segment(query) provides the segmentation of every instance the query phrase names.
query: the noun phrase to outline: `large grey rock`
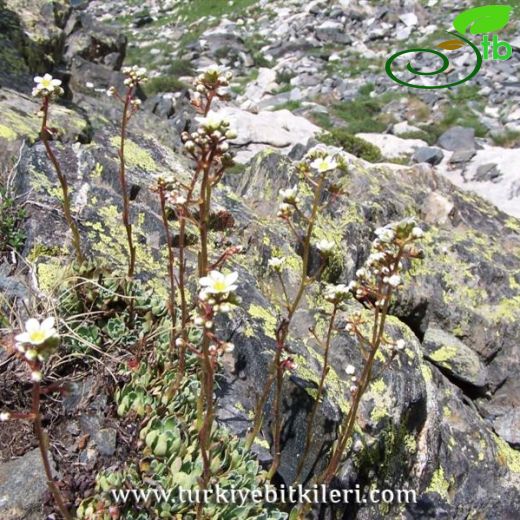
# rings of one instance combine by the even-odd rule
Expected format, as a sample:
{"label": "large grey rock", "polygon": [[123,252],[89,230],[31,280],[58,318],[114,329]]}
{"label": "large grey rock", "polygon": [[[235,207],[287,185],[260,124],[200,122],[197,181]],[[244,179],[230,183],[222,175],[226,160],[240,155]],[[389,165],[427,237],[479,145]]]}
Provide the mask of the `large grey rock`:
{"label": "large grey rock", "polygon": [[429,327],[426,332],[423,342],[424,355],[429,360],[451,376],[461,381],[468,383],[477,387],[484,387],[486,383],[487,370],[477,354],[456,337],[449,333],[441,329],[433,327]]}
{"label": "large grey rock", "polygon": [[348,43],[352,41],[346,30],[345,26],[343,23],[330,20],[329,21],[325,21],[316,28],[316,36],[319,40],[327,42],[342,43]]}
{"label": "large grey rock", "polygon": [[463,150],[464,151],[474,150],[476,148],[475,137],[475,130],[472,128],[468,128],[457,126],[455,126],[443,133],[438,140],[438,145],[446,150],[453,151]]}
{"label": "large grey rock", "polygon": [[217,113],[230,121],[232,127],[240,130],[234,144],[240,148],[237,158],[240,162],[246,162],[261,150],[269,147],[279,149],[288,154],[296,143],[305,143],[322,130],[303,117],[296,116],[288,110],[281,110],[273,112],[262,112],[254,114],[228,105]]}
{"label": "large grey rock", "polygon": [[415,162],[422,163],[422,162],[430,164],[433,166],[435,166],[442,162],[444,157],[444,153],[440,149],[432,147],[421,147],[417,148],[412,158]]}
{"label": "large grey rock", "polygon": [[122,33],[96,21],[90,14],[83,12],[75,12],[69,19],[65,28],[67,38],[65,44],[63,57],[69,67],[74,57],[78,56],[88,61],[105,64],[116,70],[120,68],[123,62],[126,50],[127,38]]}
{"label": "large grey rock", "polygon": [[520,408],[514,408],[511,412],[501,416],[494,420],[493,423],[496,433],[514,447],[520,447]]}
{"label": "large grey rock", "polygon": [[39,449],[33,449],[20,458],[5,462],[0,464],[0,519],[5,520],[40,520],[44,517],[42,507],[47,489],[47,481]]}

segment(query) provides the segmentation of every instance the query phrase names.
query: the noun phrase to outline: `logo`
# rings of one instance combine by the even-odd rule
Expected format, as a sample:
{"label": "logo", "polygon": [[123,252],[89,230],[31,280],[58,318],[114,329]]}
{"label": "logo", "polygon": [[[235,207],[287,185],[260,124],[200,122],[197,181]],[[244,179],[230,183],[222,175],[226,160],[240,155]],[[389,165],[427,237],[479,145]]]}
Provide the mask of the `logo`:
{"label": "logo", "polygon": [[[476,58],[476,62],[472,71],[465,77],[443,85],[418,85],[400,79],[394,74],[393,69],[394,62],[402,56],[411,53],[426,53],[435,55],[442,60],[442,64],[438,69],[427,72],[419,70],[409,62],[406,67],[407,71],[416,76],[435,76],[446,72],[450,65],[449,58],[439,50],[422,48],[410,49],[397,52],[387,60],[385,68],[387,74],[395,82],[406,87],[426,89],[437,89],[453,87],[468,81],[477,75],[481,68],[484,60],[497,60],[504,61],[510,59],[513,53],[512,47],[508,42],[500,41],[497,33],[490,38],[489,33],[495,33],[506,26],[510,19],[512,7],[503,5],[490,5],[470,9],[458,14],[453,23],[456,32],[446,31],[455,38],[440,42],[436,47],[448,52],[467,46],[471,48]],[[483,35],[481,43],[482,53],[476,43],[464,35],[468,30],[471,35]]]}

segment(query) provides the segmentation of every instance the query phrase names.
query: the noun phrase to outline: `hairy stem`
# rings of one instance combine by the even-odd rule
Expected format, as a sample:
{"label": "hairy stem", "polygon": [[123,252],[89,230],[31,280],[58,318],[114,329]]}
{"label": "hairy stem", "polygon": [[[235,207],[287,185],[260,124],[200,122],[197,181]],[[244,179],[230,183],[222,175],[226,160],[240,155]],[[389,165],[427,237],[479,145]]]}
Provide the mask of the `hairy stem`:
{"label": "hairy stem", "polygon": [[41,389],[39,383],[34,383],[32,390],[32,414],[34,417],[34,429],[36,437],[38,441],[40,452],[49,489],[55,500],[64,520],[71,520],[72,518],[66,506],[63,498],[54,480],[48,454],[48,438],[46,433],[43,429],[42,425],[40,409],[40,393]]}
{"label": "hairy stem", "polygon": [[128,246],[128,277],[131,281],[134,275],[136,256],[136,249],[133,240],[132,225],[130,215],[130,204],[127,181],[126,175],[125,146],[128,122],[129,120],[129,112],[133,95],[134,87],[130,87],[125,97],[122,121],[121,126],[119,156],[120,160],[119,177],[122,192],[123,210],[122,216],[127,238]]}
{"label": "hairy stem", "polygon": [[168,308],[172,322],[172,327],[170,333],[170,351],[173,352],[175,344],[175,330],[177,317],[176,316],[176,283],[174,269],[175,259],[173,245],[173,239],[168,220],[166,208],[166,195],[163,185],[159,189],[159,195],[162,221],[166,236],[168,255],[168,264],[169,288],[170,292]]}
{"label": "hairy stem", "polygon": [[63,197],[63,208],[65,218],[72,235],[72,241],[75,252],[76,259],[80,265],[84,262],[84,256],[82,252],[79,230],[75,223],[71,212],[69,191],[67,179],[62,170],[60,164],[55,155],[49,142],[48,118],[49,108],[49,98],[47,95],[43,100],[43,117],[40,135],[42,141],[45,147],[48,156],[52,163],[58,177],[62,191]]}
{"label": "hairy stem", "polygon": [[335,304],[330,319],[325,342],[323,365],[319,384],[316,398],[313,405],[308,421],[305,444],[303,452],[297,468],[295,479],[295,485],[298,484],[304,466],[312,443],[314,430],[314,422],[324,391],[325,383],[329,370],[329,356],[331,341],[337,313],[337,307]]}
{"label": "hairy stem", "polygon": [[[278,469],[281,458],[281,434],[282,428],[281,401],[281,397],[283,389],[283,370],[280,362],[282,353],[286,350],[286,342],[292,320],[298,308],[308,283],[308,272],[311,246],[311,241],[318,211],[324,183],[324,176],[321,176],[315,187],[311,214],[307,222],[307,226],[303,246],[302,273],[299,288],[289,309],[286,317],[279,328],[280,335],[277,339],[277,347],[272,367],[272,372],[276,374],[276,383],[275,387],[273,427],[272,426],[274,452],[272,464],[267,476],[268,479],[272,479]],[[255,419],[262,422],[262,418],[258,419]]]}

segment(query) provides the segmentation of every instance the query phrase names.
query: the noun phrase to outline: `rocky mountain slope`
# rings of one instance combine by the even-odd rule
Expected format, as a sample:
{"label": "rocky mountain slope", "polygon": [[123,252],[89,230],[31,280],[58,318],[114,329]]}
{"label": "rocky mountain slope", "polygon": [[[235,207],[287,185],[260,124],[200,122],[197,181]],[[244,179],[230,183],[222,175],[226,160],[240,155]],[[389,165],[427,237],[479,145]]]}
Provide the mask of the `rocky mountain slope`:
{"label": "rocky mountain slope", "polygon": [[[122,86],[121,63],[147,65],[154,77],[142,93],[144,104],[129,127],[128,163],[138,238],[138,260],[145,282],[161,295],[165,292],[164,244],[156,195],[151,190],[154,174],[187,171],[188,163],[181,151],[180,133],[195,125],[185,86],[196,69],[218,61],[235,72],[231,105],[220,107],[239,132],[234,145],[239,162],[216,193],[218,208],[230,212],[221,240],[246,249],[232,264],[240,278],[241,307],[226,326],[235,347],[219,380],[219,422],[233,434],[242,437],[250,426],[259,381],[266,378],[268,352],[274,350],[273,326],[276,316],[275,283],[267,269],[267,260],[276,250],[299,264],[298,248],[273,221],[278,191],[293,186],[292,165],[321,140],[331,150],[343,144],[349,172],[336,179],[346,192],[319,221],[319,234],[335,242],[343,255],[330,281],[347,284],[367,258],[374,228],[402,218],[415,216],[425,230],[425,260],[412,269],[405,290],[391,307],[391,337],[405,339],[406,351],[372,385],[361,406],[358,432],[336,483],[340,487],[368,486],[415,489],[419,498],[415,504],[368,505],[316,509],[311,518],[514,519],[520,511],[520,405],[519,401],[520,271],[520,175],[514,165],[520,157],[519,51],[508,62],[488,62],[473,81],[452,91],[409,91],[391,82],[382,69],[388,55],[412,42],[431,41],[452,24],[445,14],[460,11],[469,3],[398,1],[258,1],[210,2],[194,0],[82,2],[72,11],[65,2],[0,0],[0,153],[5,181],[28,210],[23,225],[26,236],[18,258],[9,248],[0,262],[0,290],[9,302],[54,296],[69,260],[63,247],[70,240],[60,211],[55,174],[38,139],[38,104],[30,96],[33,74],[51,70],[65,82],[66,100],[52,110],[61,135],[58,151],[71,184],[74,213],[90,251],[116,264],[124,262],[124,231],[118,217],[121,197],[117,180],[117,123],[121,109],[105,94],[109,86]],[[84,468],[94,474],[123,462],[126,436],[111,407],[112,391],[97,391],[101,383],[94,371],[78,380],[78,397],[61,402],[66,415],[57,420],[50,439],[65,438],[76,450],[64,457],[61,448],[52,452],[59,472],[68,478],[72,504],[93,494],[93,479],[81,481]],[[320,299],[311,293],[299,313],[292,345],[298,365],[285,388],[283,411],[286,420],[279,483],[292,483],[304,441],[305,426],[323,358],[308,329],[320,321]],[[2,459],[0,466],[0,517],[44,519],[51,509],[42,510],[43,487],[33,487],[36,464],[31,444],[7,450],[12,431],[0,424]],[[323,456],[350,396],[349,364],[359,368],[363,359],[350,335],[340,335],[333,346],[333,374],[316,425],[317,433],[305,471],[308,476],[324,467]],[[268,424],[262,441],[255,444],[256,456],[265,466],[270,461]],[[0,389],[10,403],[7,359],[0,357]],[[463,48],[453,55],[458,67],[470,59]],[[508,32],[510,43],[520,48],[514,20]]]}

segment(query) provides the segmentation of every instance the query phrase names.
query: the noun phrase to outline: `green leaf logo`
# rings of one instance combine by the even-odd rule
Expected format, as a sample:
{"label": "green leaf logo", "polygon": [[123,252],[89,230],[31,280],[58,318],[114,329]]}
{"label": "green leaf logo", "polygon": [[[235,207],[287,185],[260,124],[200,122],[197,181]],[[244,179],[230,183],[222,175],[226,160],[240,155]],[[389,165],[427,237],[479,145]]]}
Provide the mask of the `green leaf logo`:
{"label": "green leaf logo", "polygon": [[494,32],[498,31],[503,28],[508,24],[512,10],[512,7],[504,5],[490,5],[488,6],[476,7],[463,12],[456,17],[454,21],[454,27],[459,33],[463,34],[469,29],[470,34],[480,34]]}

